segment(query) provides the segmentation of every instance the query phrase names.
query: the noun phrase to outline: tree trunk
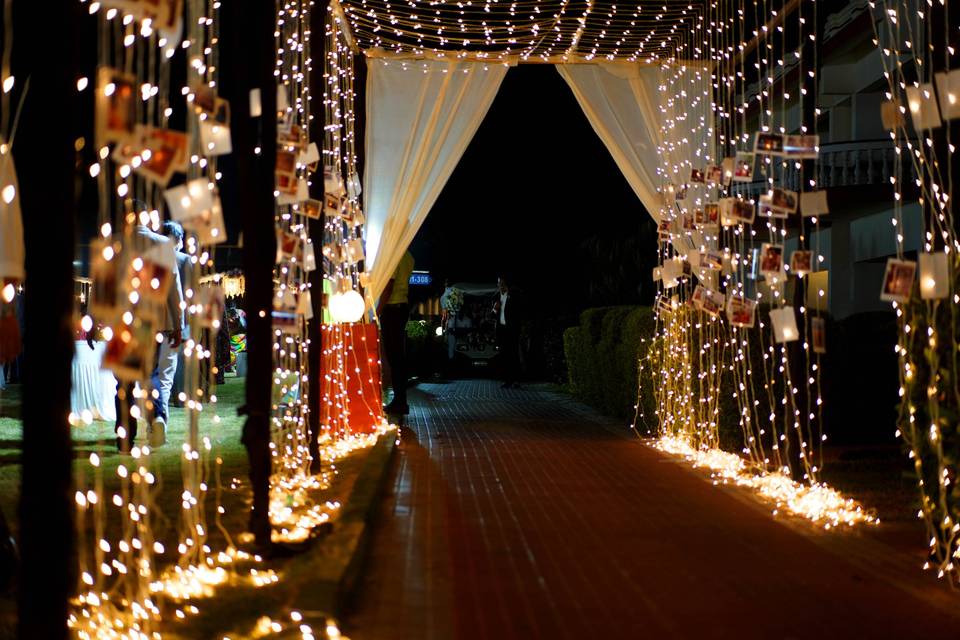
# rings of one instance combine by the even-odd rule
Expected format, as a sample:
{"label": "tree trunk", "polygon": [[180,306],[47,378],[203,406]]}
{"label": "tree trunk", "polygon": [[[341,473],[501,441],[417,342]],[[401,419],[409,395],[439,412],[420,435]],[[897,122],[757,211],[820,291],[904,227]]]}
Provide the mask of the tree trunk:
{"label": "tree trunk", "polygon": [[[273,72],[276,55],[274,39],[275,17],[273,2],[224,3],[221,35],[222,91],[231,102],[233,153],[236,170],[236,187],[239,191],[236,214],[240,217],[243,242],[242,264],[246,280],[245,302],[248,368],[246,382],[246,404],[239,410],[247,416],[243,429],[242,441],[248,451],[253,498],[249,525],[259,546],[269,546],[271,530],[269,519],[269,479],[271,472],[270,429],[273,358],[271,317],[275,252],[274,201],[276,144],[276,83]],[[250,93],[251,89],[260,89],[261,116],[252,118],[250,110]]]}
{"label": "tree trunk", "polygon": [[[22,418],[23,423],[21,489],[19,508],[21,556],[18,608],[18,638],[67,638],[68,599],[75,585],[75,541],[72,487],[72,444],[68,415],[70,411],[71,369],[73,354],[73,265],[75,246],[75,174],[74,123],[71,114],[76,113],[75,30],[80,19],[78,2],[41,3],[25,0],[16,4],[16,46],[18,99],[28,77],[30,84],[16,136],[14,154],[19,180],[26,250],[25,335]],[[50,117],[50,107],[55,105],[56,117]]]}

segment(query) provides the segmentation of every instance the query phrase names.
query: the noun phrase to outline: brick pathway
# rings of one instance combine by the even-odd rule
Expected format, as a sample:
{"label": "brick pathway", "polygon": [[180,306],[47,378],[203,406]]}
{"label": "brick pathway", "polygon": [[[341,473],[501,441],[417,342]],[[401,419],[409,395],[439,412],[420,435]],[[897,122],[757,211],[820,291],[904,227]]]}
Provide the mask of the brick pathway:
{"label": "brick pathway", "polygon": [[405,639],[718,638],[889,638],[960,637],[959,606],[945,587],[913,568],[894,579],[869,567],[891,564],[891,551],[855,534],[825,534],[774,520],[762,506],[730,489],[713,487],[702,476],[640,444],[624,429],[563,396],[536,390],[501,391],[494,382],[471,381],[423,385],[411,395],[412,411],[352,611],[344,623],[353,640]]}

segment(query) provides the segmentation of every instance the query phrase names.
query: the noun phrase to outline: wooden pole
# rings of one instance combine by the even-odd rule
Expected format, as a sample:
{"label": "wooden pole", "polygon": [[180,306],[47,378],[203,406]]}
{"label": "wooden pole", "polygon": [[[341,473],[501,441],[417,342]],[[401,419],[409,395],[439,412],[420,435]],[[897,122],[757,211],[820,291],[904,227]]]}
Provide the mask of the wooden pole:
{"label": "wooden pole", "polygon": [[21,89],[29,77],[30,83],[14,143],[14,151],[23,216],[26,253],[24,364],[22,417],[23,425],[21,487],[19,510],[21,556],[18,605],[18,637],[24,639],[58,639],[67,637],[68,599],[75,585],[75,542],[72,485],[73,450],[68,415],[70,411],[71,369],[73,354],[73,265],[75,246],[75,124],[70,114],[78,113],[75,68],[76,26],[81,20],[79,2],[45,3],[23,0],[15,3],[15,54],[16,80]]}
{"label": "wooden pole", "polygon": [[[269,478],[271,473],[270,430],[273,359],[272,352],[273,337],[271,316],[276,245],[274,219],[274,176],[276,153],[276,83],[273,72],[276,53],[274,40],[275,16],[272,2],[232,3],[223,4],[223,27],[221,31],[222,91],[231,102],[233,151],[236,168],[236,187],[239,191],[238,209],[243,237],[242,263],[246,281],[247,346],[248,368],[246,383],[246,403],[240,410],[246,417],[242,437],[248,455],[253,496],[250,518],[250,529],[260,547],[270,547],[271,529],[269,518]],[[261,115],[255,118],[250,111],[250,92],[258,88]]]}

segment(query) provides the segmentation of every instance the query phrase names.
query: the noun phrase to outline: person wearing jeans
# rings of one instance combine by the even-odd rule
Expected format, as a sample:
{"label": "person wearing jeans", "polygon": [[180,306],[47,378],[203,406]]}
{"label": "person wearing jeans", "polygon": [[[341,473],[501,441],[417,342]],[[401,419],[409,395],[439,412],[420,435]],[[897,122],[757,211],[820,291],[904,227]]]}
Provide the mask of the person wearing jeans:
{"label": "person wearing jeans", "polygon": [[409,411],[406,388],[408,378],[405,347],[406,327],[409,316],[409,280],[414,268],[414,257],[406,251],[381,296],[378,310],[381,332],[381,341],[387,362],[390,368],[394,398],[385,408],[388,414],[399,415],[407,415]]}
{"label": "person wearing jeans", "polygon": [[[159,348],[157,372],[155,387],[159,393],[160,408],[157,412],[157,421],[162,419],[164,430],[168,421],[170,397],[178,367],[179,357],[182,345],[173,347],[168,341],[164,341]],[[182,226],[175,221],[169,220],[163,224],[164,235],[170,239],[176,250],[176,260],[182,288],[185,291],[191,287],[192,277],[192,264],[188,255],[182,252],[184,233]],[[188,339],[189,331],[184,313],[184,320],[181,332],[183,341]]]}

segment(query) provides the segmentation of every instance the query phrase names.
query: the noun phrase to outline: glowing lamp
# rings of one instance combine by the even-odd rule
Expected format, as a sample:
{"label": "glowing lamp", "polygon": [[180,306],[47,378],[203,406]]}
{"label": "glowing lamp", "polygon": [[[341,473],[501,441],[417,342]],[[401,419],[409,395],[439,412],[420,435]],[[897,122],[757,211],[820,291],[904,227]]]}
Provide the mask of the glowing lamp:
{"label": "glowing lamp", "polygon": [[922,299],[943,299],[949,295],[949,270],[948,255],[942,252],[928,254],[924,253],[919,255],[920,291]]}
{"label": "glowing lamp", "polygon": [[335,322],[342,323],[351,323],[358,322],[362,317],[366,308],[365,302],[361,294],[354,290],[349,290],[345,292],[333,294],[330,298],[328,306],[331,317]]}

